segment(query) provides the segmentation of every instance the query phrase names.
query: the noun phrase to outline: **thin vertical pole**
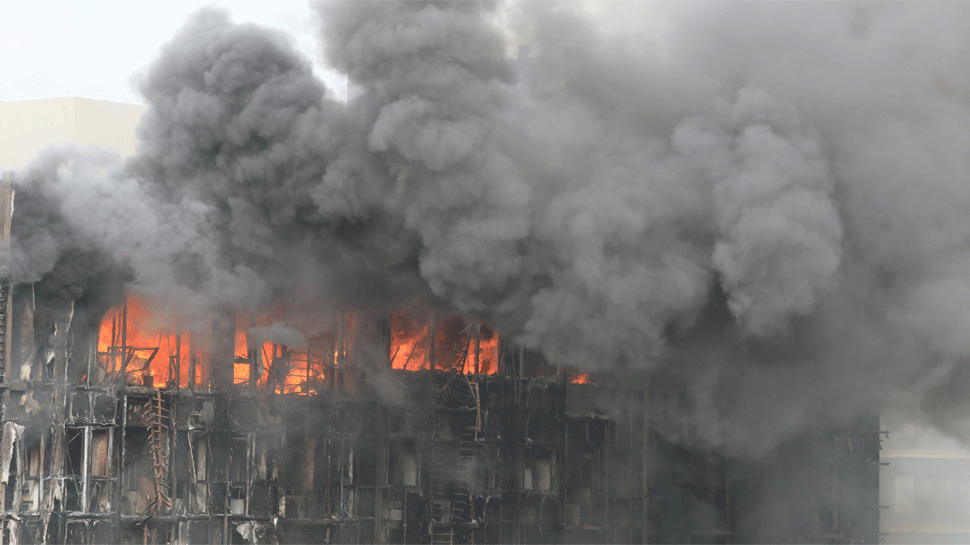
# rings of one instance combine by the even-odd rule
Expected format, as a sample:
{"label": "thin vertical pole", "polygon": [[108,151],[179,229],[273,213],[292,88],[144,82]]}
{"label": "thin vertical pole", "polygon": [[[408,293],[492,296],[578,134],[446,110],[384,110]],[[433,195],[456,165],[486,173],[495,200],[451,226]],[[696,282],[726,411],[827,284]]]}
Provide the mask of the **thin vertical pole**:
{"label": "thin vertical pole", "polygon": [[[249,388],[255,390],[258,382],[258,367],[256,366],[262,367],[262,358],[261,356],[262,346],[252,345],[249,337],[249,332],[247,329],[246,334],[247,353],[250,367],[249,384]],[[250,327],[256,326],[254,317],[250,315]]]}
{"label": "thin vertical pole", "polygon": [[196,381],[196,360],[195,356],[197,349],[195,345],[195,336],[190,333],[189,340],[189,355],[188,353],[189,360],[188,381],[187,385],[190,390],[194,390]]}
{"label": "thin vertical pole", "polygon": [[174,373],[174,387],[179,389],[180,385],[181,352],[181,347],[182,341],[181,332],[177,330],[176,337],[176,347],[174,359],[174,369],[170,371],[170,379]]}
{"label": "thin vertical pole", "polygon": [[117,334],[118,336],[117,328],[118,314],[115,312],[112,316],[111,337],[111,341],[108,347],[108,354],[110,361],[110,371],[112,374],[121,367],[116,367],[117,359],[116,353],[117,349]]}
{"label": "thin vertical pole", "polygon": [[126,346],[127,338],[127,315],[128,305],[127,299],[122,309],[121,328],[121,377],[123,384],[127,384],[127,344]]}
{"label": "thin vertical pole", "polygon": [[84,425],[82,439],[82,471],[81,512],[87,514],[90,502],[90,486],[91,468],[92,428]]}
{"label": "thin vertical pole", "polygon": [[432,315],[430,322],[429,335],[428,339],[429,369],[433,371],[436,367],[435,355],[436,349],[435,337],[436,333],[436,321],[434,316]]}
{"label": "thin vertical pole", "polygon": [[480,344],[481,328],[481,324],[475,329],[475,341],[474,346],[475,350],[474,359],[474,364],[475,374],[480,374]]}

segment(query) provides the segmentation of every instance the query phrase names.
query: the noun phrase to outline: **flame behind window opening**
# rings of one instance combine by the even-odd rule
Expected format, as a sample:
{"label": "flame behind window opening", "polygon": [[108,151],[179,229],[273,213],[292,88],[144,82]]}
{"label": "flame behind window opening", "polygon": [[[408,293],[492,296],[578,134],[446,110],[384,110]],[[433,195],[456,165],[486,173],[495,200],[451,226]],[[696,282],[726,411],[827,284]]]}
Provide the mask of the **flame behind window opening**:
{"label": "flame behind window opening", "polygon": [[426,370],[430,368],[429,339],[431,335],[432,320],[423,312],[411,312],[407,310],[399,310],[390,315],[390,359],[392,368],[412,371],[421,370]]}
{"label": "flame behind window opening", "polygon": [[[270,389],[276,393],[297,394],[310,394],[321,389],[326,382],[342,372],[351,355],[356,318],[352,312],[342,313],[331,327],[310,339],[306,350],[299,350],[269,341],[261,342],[249,340],[249,328],[254,326],[263,327],[279,322],[288,323],[286,309],[280,307],[253,317],[238,313],[235,336],[234,385],[249,385],[252,366],[255,366],[256,386],[260,389]],[[349,387],[349,373],[343,372],[341,386]]]}
{"label": "flame behind window opening", "polygon": [[390,314],[390,347],[389,358],[393,369],[414,371],[431,369],[432,361],[436,369],[461,371],[466,374],[493,374],[498,372],[498,358],[499,334],[484,324],[466,325],[460,316],[454,316],[442,321],[435,321],[431,313],[425,310],[403,309]]}
{"label": "flame behind window opening", "polygon": [[[348,364],[352,359],[357,317],[353,312],[342,313],[331,329],[310,339],[305,352],[271,342],[250,343],[247,334],[249,327],[270,325],[278,321],[285,321],[285,310],[280,308],[252,318],[242,315],[238,316],[234,342],[233,382],[238,385],[249,385],[252,364],[256,364],[256,387],[289,394],[309,394],[320,388],[327,381],[335,381],[341,388],[353,388],[353,377]],[[130,294],[125,304],[111,309],[102,321],[99,333],[98,362],[108,376],[118,376],[124,367],[128,383],[163,387],[188,387],[191,344],[189,333],[179,334],[156,323],[149,303]],[[436,369],[460,371],[466,374],[493,374],[498,372],[499,334],[484,324],[468,325],[457,315],[437,323],[429,311],[400,310],[390,315],[390,360],[393,368],[413,371],[431,369],[432,358]],[[194,358],[197,363],[195,385],[207,385],[207,358],[202,337]]]}
{"label": "flame behind window opening", "polygon": [[469,344],[468,350],[465,358],[464,369],[464,374],[494,374],[498,372],[498,352],[499,346],[498,342],[499,338],[498,333],[481,323],[478,337],[478,361],[475,360],[474,345],[474,338]]}
{"label": "flame behind window opening", "polygon": [[98,363],[109,376],[118,376],[124,367],[127,382],[162,387],[178,382],[179,386],[186,386],[188,382],[187,365],[178,365],[179,362],[189,362],[190,342],[188,334],[180,335],[160,327],[152,321],[153,314],[147,302],[134,296],[129,296],[125,304],[110,309],[102,320],[99,332],[98,347]]}
{"label": "flame behind window opening", "polygon": [[250,318],[242,313],[238,313],[234,341],[233,383],[239,385],[249,384],[252,363],[256,364],[257,387],[264,388],[267,381],[266,367],[268,362],[272,362],[271,354],[274,350],[274,345],[270,342],[262,343],[262,346],[255,345],[250,348],[246,329],[250,326]]}

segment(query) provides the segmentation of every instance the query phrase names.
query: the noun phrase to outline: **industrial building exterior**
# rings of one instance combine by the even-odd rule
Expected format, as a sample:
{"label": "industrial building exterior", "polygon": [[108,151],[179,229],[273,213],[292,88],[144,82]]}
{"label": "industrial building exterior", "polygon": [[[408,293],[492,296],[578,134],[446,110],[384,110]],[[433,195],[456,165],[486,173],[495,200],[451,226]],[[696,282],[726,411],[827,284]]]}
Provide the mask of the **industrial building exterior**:
{"label": "industrial building exterior", "polygon": [[[666,433],[686,423],[671,416],[684,388],[676,379],[633,370],[587,375],[510,344],[491,328],[418,305],[389,313],[362,309],[274,309],[258,316],[228,310],[202,330],[182,331],[155,325],[151,303],[129,294],[107,312],[82,298],[53,304],[40,313],[34,285],[3,282],[0,292],[0,490],[1,543],[732,543],[761,542],[879,543],[879,426],[874,417],[850,427],[813,430],[782,444],[761,461],[730,458],[698,442],[671,441],[668,437],[690,437],[690,430]],[[314,317],[324,324],[301,347],[258,336],[258,328],[288,323],[297,315]],[[16,106],[23,115],[78,125],[86,98]],[[15,181],[7,174],[0,189],[0,242],[10,245]],[[133,133],[135,110],[121,107],[116,129],[100,130],[104,135]],[[7,168],[20,168],[33,147],[15,156],[0,149],[0,161]],[[125,138],[101,141],[130,156]],[[3,138],[15,139],[9,122]]]}
{"label": "industrial building exterior", "polygon": [[[33,321],[29,285],[5,291],[7,305],[0,463],[5,543],[725,543],[767,540],[841,543],[877,542],[878,429],[828,430],[787,443],[759,464],[726,459],[713,452],[666,443],[655,429],[672,392],[640,374],[590,383],[590,378],[547,365],[538,355],[501,345],[489,329],[410,310],[391,314],[343,313],[330,331],[312,340],[304,352],[243,337],[245,330],[214,326],[208,339],[166,331],[150,346],[128,316],[145,311],[131,302],[109,313],[96,332],[86,334],[69,312],[48,325]],[[775,534],[749,527],[766,491],[781,487],[820,501],[789,513]],[[365,378],[382,364],[401,389],[392,400]],[[404,364],[399,355],[405,348],[413,356]]]}

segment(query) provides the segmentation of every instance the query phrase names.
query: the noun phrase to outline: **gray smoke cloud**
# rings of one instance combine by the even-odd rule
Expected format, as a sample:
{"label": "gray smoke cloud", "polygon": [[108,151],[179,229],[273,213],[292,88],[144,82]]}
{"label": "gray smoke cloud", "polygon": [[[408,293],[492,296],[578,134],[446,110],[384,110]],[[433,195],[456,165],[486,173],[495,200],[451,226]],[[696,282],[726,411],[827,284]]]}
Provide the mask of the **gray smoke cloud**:
{"label": "gray smoke cloud", "polygon": [[282,322],[275,322],[269,326],[255,327],[251,327],[247,329],[248,336],[253,344],[257,346],[264,342],[271,342],[278,343],[297,350],[306,350],[307,341],[303,334]]}
{"label": "gray smoke cloud", "polygon": [[[133,286],[196,317],[228,305],[249,310],[284,302],[391,305],[414,296],[487,321],[519,344],[542,351],[552,361],[586,369],[645,368],[686,384],[685,417],[707,441],[730,451],[760,453],[808,423],[839,423],[885,402],[921,409],[949,431],[962,398],[942,386],[965,376],[970,349],[970,192],[966,154],[970,131],[970,43],[964,31],[970,8],[962,4],[621,4],[450,2],[326,2],[319,5],[324,53],[331,65],[347,74],[356,92],[348,104],[334,102],[284,35],[255,26],[234,24],[220,11],[196,13],[163,51],[139,85],[150,106],[141,126],[139,154],[126,165],[76,152],[54,152],[36,162],[27,177],[44,198],[35,227],[15,242],[19,278],[42,277],[78,238],[131,269]],[[507,59],[518,44],[530,45],[531,58]]]}

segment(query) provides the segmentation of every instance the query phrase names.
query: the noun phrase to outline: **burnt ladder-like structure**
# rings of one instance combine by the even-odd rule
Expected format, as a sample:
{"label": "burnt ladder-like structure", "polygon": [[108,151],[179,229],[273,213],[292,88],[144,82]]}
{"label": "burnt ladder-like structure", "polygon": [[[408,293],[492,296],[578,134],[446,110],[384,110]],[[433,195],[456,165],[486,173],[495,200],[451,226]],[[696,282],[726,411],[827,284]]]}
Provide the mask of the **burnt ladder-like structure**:
{"label": "burnt ladder-like structure", "polygon": [[161,390],[156,390],[155,395],[151,400],[149,407],[149,440],[152,458],[153,474],[154,497],[151,502],[149,512],[151,516],[157,514],[162,505],[172,509],[171,492],[171,484],[168,479],[169,465],[169,457],[165,443],[170,431],[168,424],[169,414],[164,405]]}
{"label": "burnt ladder-like structure", "polygon": [[434,545],[448,545],[472,542],[473,512],[472,500],[476,470],[476,433],[480,428],[479,401],[477,397],[477,383],[473,386],[457,369],[458,373],[448,373],[437,393],[437,400],[434,412],[434,429],[432,441],[431,494],[431,513],[433,521],[430,542]]}
{"label": "burnt ladder-like structure", "polygon": [[[467,385],[470,395],[467,399],[468,404],[464,407],[465,413],[459,416],[463,421],[459,423],[457,459],[455,465],[454,490],[452,496],[452,520],[459,521],[469,524],[473,523],[473,506],[471,501],[476,470],[476,433],[481,431],[481,415],[478,382],[473,382],[463,375],[462,377]],[[466,412],[475,411],[474,425],[470,424],[471,419]]]}

